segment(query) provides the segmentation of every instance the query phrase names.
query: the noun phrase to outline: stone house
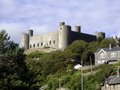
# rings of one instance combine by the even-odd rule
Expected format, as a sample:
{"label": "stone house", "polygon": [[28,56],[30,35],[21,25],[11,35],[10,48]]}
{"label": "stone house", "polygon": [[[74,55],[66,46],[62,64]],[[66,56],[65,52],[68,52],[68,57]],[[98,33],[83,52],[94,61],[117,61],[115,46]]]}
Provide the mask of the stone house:
{"label": "stone house", "polygon": [[106,64],[111,64],[115,63],[120,60],[120,47],[112,47],[111,43],[109,46],[109,48],[101,48],[99,49],[94,53],[95,57],[95,65]]}
{"label": "stone house", "polygon": [[120,90],[120,77],[114,76],[110,76],[110,78],[109,76],[101,86],[101,90]]}
{"label": "stone house", "polygon": [[117,74],[118,75],[110,76],[106,79],[105,80],[101,85],[101,90],[120,90],[120,72],[119,74],[120,70],[118,67]]}

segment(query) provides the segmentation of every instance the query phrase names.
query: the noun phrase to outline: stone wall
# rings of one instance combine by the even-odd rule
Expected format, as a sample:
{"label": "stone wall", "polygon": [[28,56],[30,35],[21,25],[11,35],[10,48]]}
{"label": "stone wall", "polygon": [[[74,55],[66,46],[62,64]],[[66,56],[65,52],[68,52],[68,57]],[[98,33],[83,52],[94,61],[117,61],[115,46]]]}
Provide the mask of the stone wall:
{"label": "stone wall", "polygon": [[79,33],[79,32],[72,31],[71,36],[71,38],[72,42],[76,40],[82,40],[87,42],[91,42],[96,40],[96,36],[94,35],[87,34],[83,33]]}
{"label": "stone wall", "polygon": [[50,48],[48,47],[53,48],[58,48],[58,35],[59,37],[58,32],[51,32],[53,33],[48,33],[40,35],[38,35],[30,37],[30,43],[29,41],[30,44],[29,45],[30,49],[39,48]]}
{"label": "stone wall", "polygon": [[120,90],[120,84],[112,85],[107,85],[107,84],[103,86],[102,85],[101,90]]}

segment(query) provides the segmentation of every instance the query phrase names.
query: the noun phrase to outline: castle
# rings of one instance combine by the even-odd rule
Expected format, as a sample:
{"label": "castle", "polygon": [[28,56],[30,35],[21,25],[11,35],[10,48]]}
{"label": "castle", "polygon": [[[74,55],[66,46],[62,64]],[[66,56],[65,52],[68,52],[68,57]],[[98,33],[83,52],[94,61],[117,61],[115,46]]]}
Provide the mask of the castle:
{"label": "castle", "polygon": [[96,35],[92,35],[84,33],[81,32],[81,26],[75,26],[75,30],[73,31],[70,25],[66,25],[65,22],[60,22],[58,27],[58,31],[44,34],[40,35],[38,35],[34,36],[33,34],[33,30],[28,30],[28,33],[23,33],[22,35],[21,44],[23,48],[28,50],[32,49],[36,49],[49,48],[56,50],[63,50],[74,41],[77,40],[82,40],[87,42],[91,42],[96,40],[101,37],[101,38],[105,38],[105,33],[101,32],[96,32]]}

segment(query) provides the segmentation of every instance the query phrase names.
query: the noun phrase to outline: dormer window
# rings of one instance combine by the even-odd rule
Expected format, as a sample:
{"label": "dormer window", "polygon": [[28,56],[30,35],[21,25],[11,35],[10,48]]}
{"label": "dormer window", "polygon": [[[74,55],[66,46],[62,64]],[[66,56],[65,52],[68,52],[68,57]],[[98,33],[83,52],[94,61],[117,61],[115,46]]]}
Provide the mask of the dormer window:
{"label": "dormer window", "polygon": [[106,54],[105,53],[101,53],[100,56],[100,58],[105,58],[106,56]]}

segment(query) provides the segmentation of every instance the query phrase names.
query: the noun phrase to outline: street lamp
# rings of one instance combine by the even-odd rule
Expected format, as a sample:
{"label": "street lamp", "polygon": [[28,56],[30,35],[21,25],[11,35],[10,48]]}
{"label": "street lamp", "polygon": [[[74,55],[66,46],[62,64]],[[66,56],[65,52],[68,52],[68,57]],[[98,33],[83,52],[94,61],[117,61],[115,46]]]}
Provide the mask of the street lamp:
{"label": "street lamp", "polygon": [[61,90],[61,79],[59,77],[59,90]]}

